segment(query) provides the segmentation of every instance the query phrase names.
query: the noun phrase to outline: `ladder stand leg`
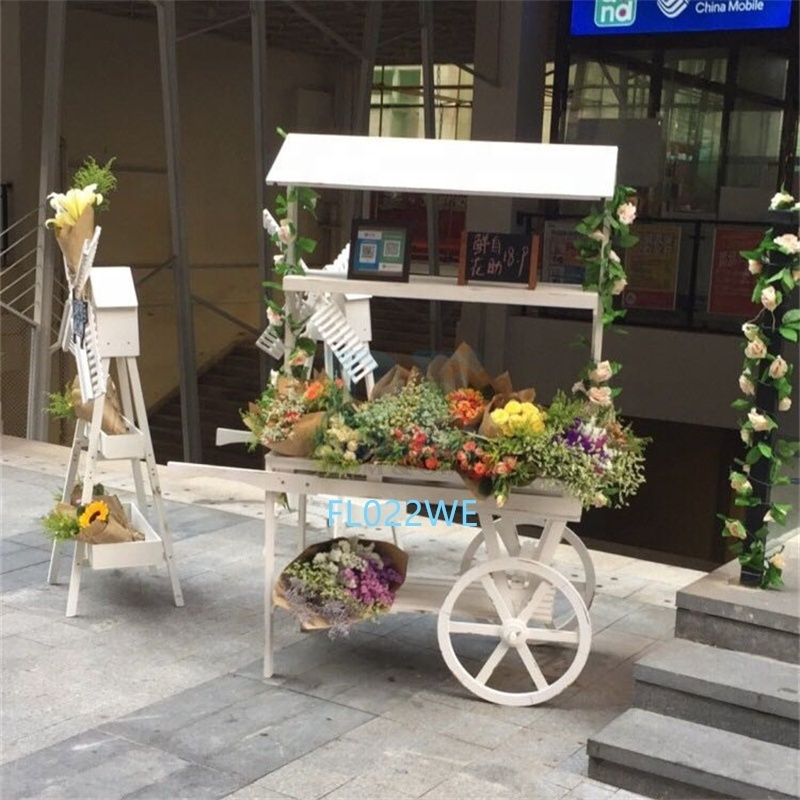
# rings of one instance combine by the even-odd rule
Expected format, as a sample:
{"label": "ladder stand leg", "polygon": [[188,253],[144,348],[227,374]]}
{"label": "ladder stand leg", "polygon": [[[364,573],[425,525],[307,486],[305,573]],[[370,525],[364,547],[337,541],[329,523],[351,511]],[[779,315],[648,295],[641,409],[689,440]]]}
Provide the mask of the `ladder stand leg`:
{"label": "ladder stand leg", "polygon": [[86,544],[76,540],[74,550],[66,613],[66,617],[73,617],[77,615],[77,607],[83,564],[86,557]]}
{"label": "ladder stand leg", "polygon": [[[73,440],[72,448],[65,481],[62,493],[62,502],[69,502],[76,480],[79,464],[81,451],[86,442],[85,435],[87,422],[77,419]],[[57,584],[61,558],[64,542],[56,540],[53,544],[48,574],[48,584]]]}
{"label": "ladder stand leg", "polygon": [[134,406],[136,411],[136,421],[144,437],[145,455],[149,476],[154,506],[161,536],[165,559],[173,591],[175,605],[179,607],[184,606],[184,601],[175,562],[171,537],[167,526],[157,469],[138,369],[135,358],[129,357],[124,359],[127,365],[127,374],[130,380]]}

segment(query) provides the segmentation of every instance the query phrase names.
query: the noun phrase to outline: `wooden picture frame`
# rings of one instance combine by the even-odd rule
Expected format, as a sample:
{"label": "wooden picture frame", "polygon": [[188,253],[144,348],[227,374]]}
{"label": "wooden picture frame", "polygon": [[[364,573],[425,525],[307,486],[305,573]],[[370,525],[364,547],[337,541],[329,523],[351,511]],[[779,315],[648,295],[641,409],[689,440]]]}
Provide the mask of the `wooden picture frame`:
{"label": "wooden picture frame", "polygon": [[348,278],[356,280],[367,280],[397,282],[408,282],[410,273],[410,244],[408,228],[404,225],[364,220],[353,220],[350,243],[350,256],[348,266]]}

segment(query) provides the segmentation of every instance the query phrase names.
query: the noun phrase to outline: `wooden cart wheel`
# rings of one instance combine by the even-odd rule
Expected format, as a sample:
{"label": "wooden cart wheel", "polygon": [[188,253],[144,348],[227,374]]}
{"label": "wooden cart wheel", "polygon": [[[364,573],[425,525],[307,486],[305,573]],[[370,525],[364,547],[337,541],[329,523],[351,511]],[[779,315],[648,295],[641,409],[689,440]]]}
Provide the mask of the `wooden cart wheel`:
{"label": "wooden cart wheel", "polygon": [[[587,608],[591,608],[596,588],[596,574],[590,553],[579,537],[569,527],[565,527],[562,533],[559,545],[569,545],[571,552],[560,548],[561,552],[550,565],[570,580],[581,596]],[[531,534],[523,533],[509,548],[506,539],[500,538],[501,548],[513,550],[507,555],[535,559],[535,555],[543,528],[538,525],[525,527],[535,529]],[[461,563],[461,573],[465,572],[475,564],[485,561],[487,557],[484,534],[481,530],[470,542],[464,552]],[[562,627],[571,621],[572,617],[561,621],[556,627]]]}
{"label": "wooden cart wheel", "polygon": [[[479,564],[460,576],[445,599],[439,613],[437,630],[440,649],[449,668],[460,682],[475,695],[493,703],[517,706],[540,704],[556,696],[576,679],[585,665],[591,647],[591,625],[588,611],[580,595],[567,578],[552,568],[531,560],[509,557],[496,559]],[[561,601],[570,604],[576,623],[575,630],[558,629],[552,624],[553,610]],[[491,651],[481,667],[475,654],[478,649],[482,661],[487,649]],[[464,636],[481,637],[481,641],[469,642]],[[457,653],[456,646],[471,655],[462,656]],[[497,670],[503,661],[505,669]]]}

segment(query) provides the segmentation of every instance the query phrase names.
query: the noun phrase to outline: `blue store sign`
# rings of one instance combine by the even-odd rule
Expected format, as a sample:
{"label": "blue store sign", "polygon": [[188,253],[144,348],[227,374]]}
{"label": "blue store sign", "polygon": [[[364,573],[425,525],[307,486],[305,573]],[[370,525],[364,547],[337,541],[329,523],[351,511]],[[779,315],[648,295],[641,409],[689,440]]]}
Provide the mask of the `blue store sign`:
{"label": "blue store sign", "polygon": [[572,0],[571,34],[575,36],[595,35],[675,33],[732,30],[779,29],[789,27],[790,21],[792,0]]}

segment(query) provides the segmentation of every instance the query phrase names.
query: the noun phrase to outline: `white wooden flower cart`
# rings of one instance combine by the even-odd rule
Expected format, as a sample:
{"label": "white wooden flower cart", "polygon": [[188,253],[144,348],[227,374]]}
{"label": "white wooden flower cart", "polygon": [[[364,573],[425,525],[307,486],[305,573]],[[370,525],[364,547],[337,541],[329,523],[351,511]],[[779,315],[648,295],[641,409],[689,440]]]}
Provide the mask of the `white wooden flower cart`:
{"label": "white wooden flower cart", "polygon": [[[591,625],[588,610],[594,591],[594,573],[588,551],[566,524],[581,519],[580,502],[556,488],[536,485],[512,491],[503,509],[498,509],[493,498],[478,503],[479,531],[464,553],[457,579],[413,574],[413,561],[392,610],[438,612],[438,642],[447,665],[462,684],[478,697],[504,705],[534,705],[551,699],[576,680],[586,662],[591,647]],[[483,195],[528,198],[582,199],[600,201],[614,194],[617,152],[615,147],[396,139],[290,134],[266,180],[283,186]],[[340,478],[321,475],[313,461],[268,455],[263,475],[246,475],[247,470],[215,470],[217,474],[263,486],[266,493],[265,532],[265,678],[273,675],[272,592],[275,579],[275,503],[282,492],[301,496],[298,550],[305,544],[305,496],[314,495],[455,503],[473,497],[456,473],[366,465],[351,476]],[[311,273],[283,278],[288,306],[298,307],[306,296],[333,297],[347,293],[385,297],[585,310],[592,315],[592,358],[601,360],[602,320],[598,297],[577,287],[539,283],[534,291],[518,285],[480,284],[457,286],[455,278],[412,275],[410,283],[383,283]],[[569,576],[556,569],[558,552],[571,547],[574,555]],[[520,536],[520,525],[541,526],[539,539]],[[480,646],[459,647],[462,637],[480,637]],[[198,465],[181,465],[190,472]],[[296,223],[296,207],[289,212]]]}

